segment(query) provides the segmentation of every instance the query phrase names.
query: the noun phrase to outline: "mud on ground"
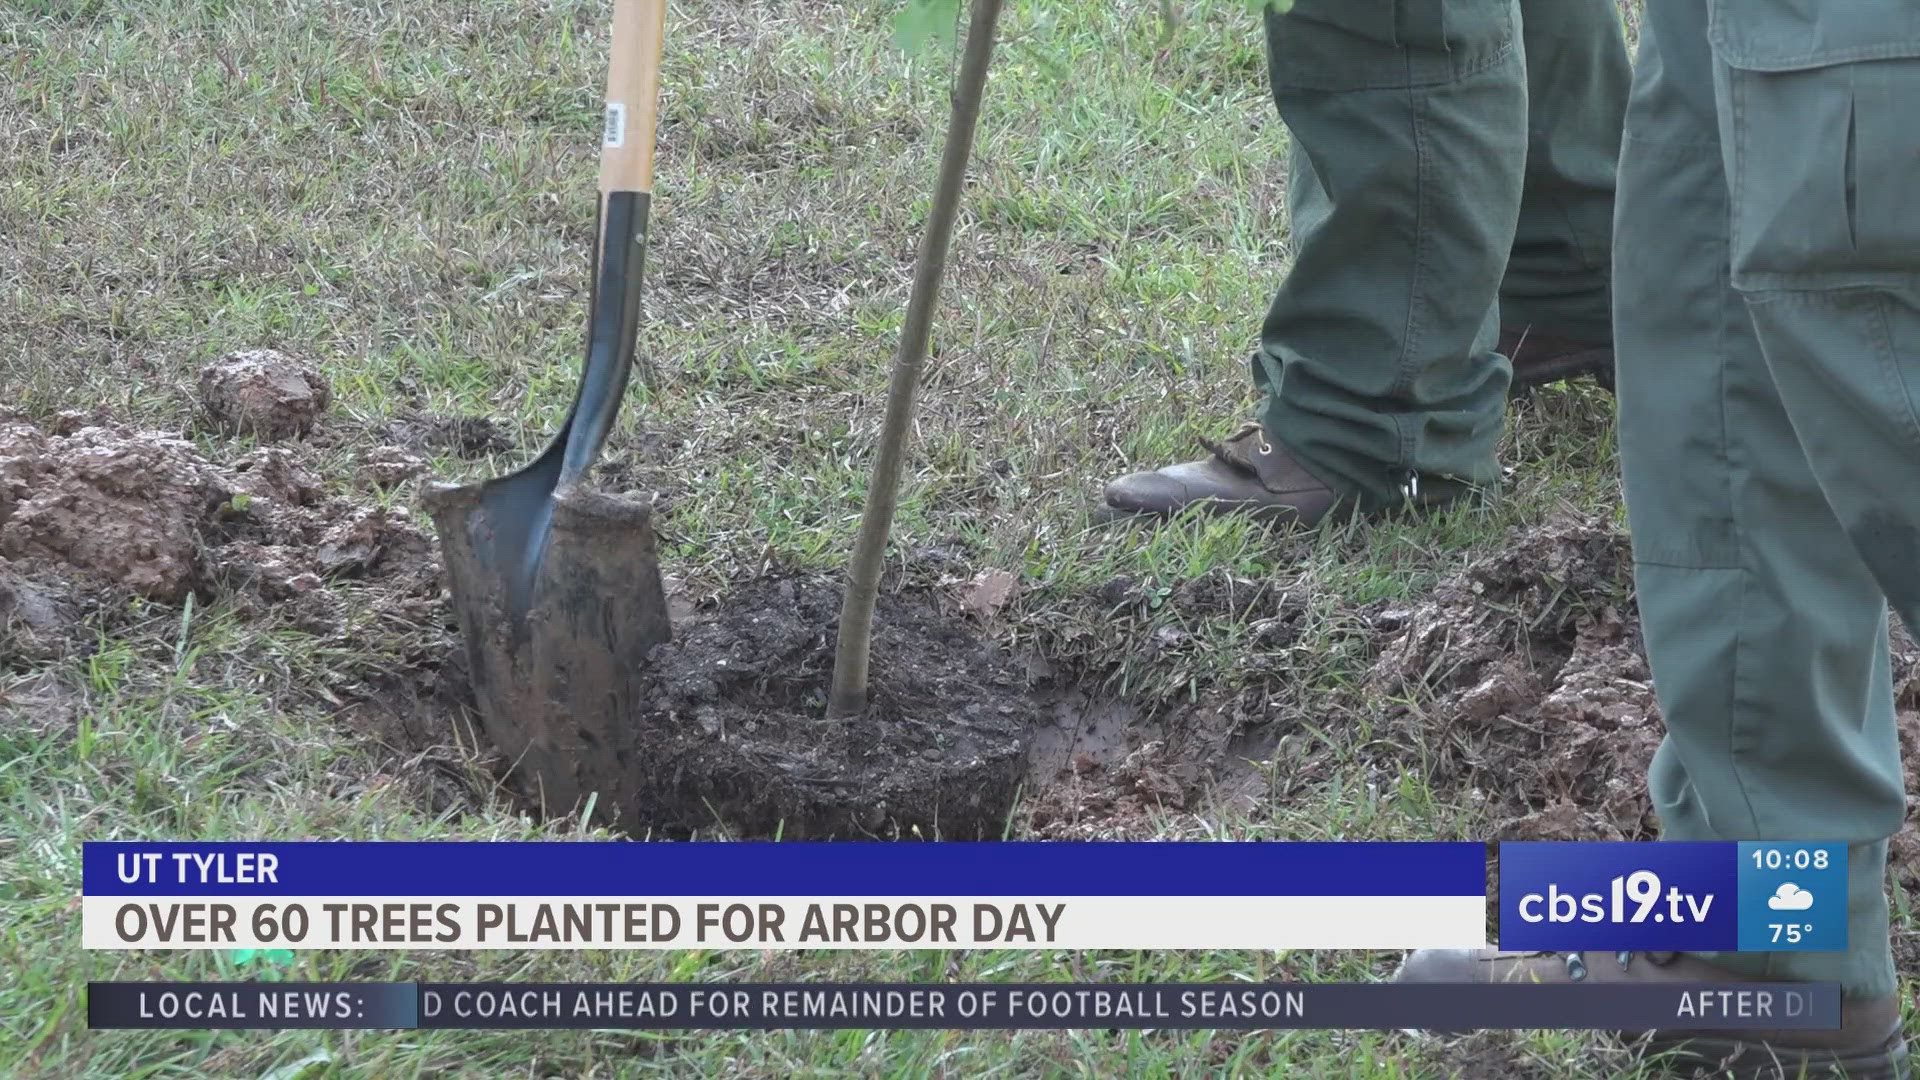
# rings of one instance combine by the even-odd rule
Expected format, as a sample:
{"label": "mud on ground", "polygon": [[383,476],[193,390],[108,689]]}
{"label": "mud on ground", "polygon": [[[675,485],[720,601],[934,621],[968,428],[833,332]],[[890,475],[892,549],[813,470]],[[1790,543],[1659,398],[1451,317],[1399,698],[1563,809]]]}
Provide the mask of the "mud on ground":
{"label": "mud on ground", "polygon": [[[82,654],[129,621],[138,602],[168,606],[221,604],[249,621],[301,631],[339,655],[361,657],[365,664],[327,672],[328,685],[308,688],[322,701],[349,702],[376,682],[408,681],[430,695],[440,660],[450,646],[434,546],[406,509],[321,481],[304,446],[239,448],[227,461],[213,461],[192,442],[170,433],[141,430],[79,414],[64,414],[43,426],[0,413],[0,673],[30,671]],[[447,740],[443,715],[432,736]]]}
{"label": "mud on ground", "polygon": [[[1599,522],[1579,521],[1516,529],[1496,555],[1471,563],[1413,602],[1367,605],[1352,612],[1374,657],[1365,678],[1347,690],[1305,701],[1290,684],[1305,605],[1272,582],[1241,581],[1216,571],[1172,589],[1164,603],[1237,618],[1247,626],[1247,646],[1272,658],[1254,666],[1269,673],[1270,685],[1214,694],[1198,705],[1148,712],[1113,703],[1083,702],[1040,735],[1039,750],[1060,756],[1059,741],[1092,741],[1093,752],[1069,751],[1057,776],[1040,790],[1031,824],[1043,835],[1094,837],[1137,834],[1156,813],[1220,810],[1222,802],[1244,811],[1309,790],[1332,775],[1335,765],[1290,737],[1306,720],[1336,730],[1369,726],[1376,734],[1359,752],[1386,785],[1415,768],[1444,796],[1454,791],[1474,800],[1506,839],[1615,839],[1651,837],[1655,828],[1643,790],[1645,769],[1662,732],[1630,597],[1631,562],[1626,537]],[[1125,580],[1109,583],[1100,600],[1122,614],[1140,606],[1139,587]],[[1164,628],[1148,648],[1178,646]]]}
{"label": "mud on ground", "polygon": [[868,712],[842,721],[824,718],[842,593],[835,583],[775,574],[743,582],[691,611],[675,628],[675,638],[651,652],[644,697],[654,704],[634,719],[631,742],[620,748],[626,773],[634,779],[636,805],[624,807],[623,824],[635,831],[719,826],[744,835],[993,838],[1004,835],[1026,759],[1027,733],[1036,719],[1036,704],[1017,663],[978,635],[935,592],[909,591],[883,595],[876,612]]}
{"label": "mud on ground", "polygon": [[1450,577],[1419,603],[1384,608],[1371,616],[1381,649],[1362,690],[1405,745],[1422,748],[1425,773],[1440,790],[1465,787],[1492,813],[1500,839],[1638,839],[1651,837],[1655,828],[1644,792],[1645,771],[1663,731],[1630,598],[1631,556],[1626,536],[1593,521],[1518,530],[1500,552]]}
{"label": "mud on ground", "polygon": [[[1491,838],[1514,840],[1651,840],[1659,828],[1645,789],[1646,773],[1664,730],[1646,662],[1631,587],[1631,554],[1627,537],[1606,522],[1587,519],[1516,528],[1495,553],[1451,574],[1414,602],[1371,604],[1354,612],[1367,625],[1374,658],[1364,681],[1321,702],[1314,718],[1328,726],[1370,724],[1376,736],[1358,750],[1385,786],[1409,769],[1419,771],[1442,798],[1458,792],[1491,820]],[[1257,689],[1188,708],[1150,714],[1118,703],[1077,702],[1039,731],[1035,754],[1059,760],[1055,776],[1037,789],[1029,826],[1040,835],[1086,838],[1140,835],[1158,814],[1214,810],[1223,795],[1235,797],[1241,810],[1309,789],[1333,772],[1331,763],[1300,752],[1286,734],[1299,720],[1275,716]],[[1251,646],[1283,657],[1297,636],[1300,607],[1281,590],[1214,574],[1183,586],[1168,598],[1230,610],[1249,625]],[[1920,649],[1895,622],[1894,663],[1910,807],[1920,806]],[[1911,826],[1893,841],[1895,872],[1910,890],[1920,890],[1920,840]],[[1123,608],[1132,599],[1132,583],[1119,582],[1104,599]],[[1266,776],[1246,764],[1249,757],[1264,762]]]}
{"label": "mud on ground", "polygon": [[172,435],[64,417],[45,430],[20,420],[0,417],[0,575],[48,595],[124,593],[167,604],[224,597],[243,608],[269,604],[299,628],[320,634],[337,629],[337,610],[321,586],[326,580],[376,580],[393,600],[431,607],[438,576],[431,540],[404,510],[332,494],[296,451],[269,446],[240,454],[225,465],[209,461],[192,442]]}
{"label": "mud on ground", "polygon": [[[1464,789],[1493,816],[1495,840],[1637,840],[1657,837],[1658,824],[1645,788],[1645,776],[1664,730],[1644,654],[1631,588],[1631,553],[1626,536],[1592,520],[1517,529],[1500,552],[1450,577],[1419,603],[1382,608],[1372,618],[1382,645],[1364,689],[1403,745],[1417,747],[1421,760],[1382,762],[1388,769],[1422,768],[1438,792]],[[1893,660],[1908,802],[1908,826],[1892,841],[1892,873],[1909,893],[1920,891],[1920,842],[1913,823],[1920,800],[1920,650],[1895,619]],[[1920,942],[1904,941],[1903,964]]]}

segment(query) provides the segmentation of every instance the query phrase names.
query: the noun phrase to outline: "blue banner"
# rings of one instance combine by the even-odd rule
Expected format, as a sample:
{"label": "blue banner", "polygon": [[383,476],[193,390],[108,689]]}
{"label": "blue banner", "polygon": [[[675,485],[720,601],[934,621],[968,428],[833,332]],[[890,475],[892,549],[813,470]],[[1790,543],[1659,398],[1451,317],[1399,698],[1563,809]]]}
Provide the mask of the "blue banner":
{"label": "blue banner", "polygon": [[88,842],[83,849],[83,894],[95,896],[1042,896],[1486,896],[1485,845],[1472,842],[1093,842],[911,843],[859,842],[332,842]]}
{"label": "blue banner", "polygon": [[1845,846],[1798,843],[1677,842],[1566,843],[1518,842],[1499,845],[1499,945],[1506,950],[1593,951],[1791,951],[1844,949],[1846,929]]}
{"label": "blue banner", "polygon": [[1739,951],[1844,951],[1847,947],[1847,858],[1844,844],[1744,842],[1737,844]]}

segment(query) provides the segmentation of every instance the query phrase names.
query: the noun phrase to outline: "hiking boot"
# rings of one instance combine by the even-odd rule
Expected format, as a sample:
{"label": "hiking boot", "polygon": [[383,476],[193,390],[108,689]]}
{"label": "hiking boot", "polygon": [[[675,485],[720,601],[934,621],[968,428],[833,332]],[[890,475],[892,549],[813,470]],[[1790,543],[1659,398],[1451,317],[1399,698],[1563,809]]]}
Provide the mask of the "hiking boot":
{"label": "hiking boot", "polygon": [[1342,497],[1297,462],[1284,448],[1268,439],[1260,423],[1248,423],[1222,443],[1200,440],[1210,453],[1209,457],[1156,470],[1134,473],[1114,480],[1105,488],[1105,510],[1108,517],[1132,515],[1172,515],[1197,504],[1214,511],[1241,511],[1274,521],[1315,525],[1342,503]]}
{"label": "hiking boot", "polygon": [[1614,355],[1612,345],[1581,342],[1534,333],[1527,327],[1503,330],[1496,349],[1511,360],[1513,373],[1509,391],[1510,396],[1521,396],[1536,387],[1590,373],[1600,385],[1611,391],[1614,387]]}
{"label": "hiking boot", "polygon": [[[1675,1069],[1708,1068],[1711,1075],[1741,1078],[1848,1078],[1852,1080],[1908,1080],[1910,1066],[1905,1038],[1900,1026],[1900,1001],[1896,993],[1877,998],[1842,1002],[1842,1027],[1833,1031],[1808,1030],[1653,1031],[1648,1033],[1652,1049]],[[1693,956],[1673,953],[1553,953],[1429,949],[1412,952],[1394,978],[1398,982],[1439,983],[1527,982],[1566,985],[1578,983],[1732,983],[1779,981],[1734,973]]]}

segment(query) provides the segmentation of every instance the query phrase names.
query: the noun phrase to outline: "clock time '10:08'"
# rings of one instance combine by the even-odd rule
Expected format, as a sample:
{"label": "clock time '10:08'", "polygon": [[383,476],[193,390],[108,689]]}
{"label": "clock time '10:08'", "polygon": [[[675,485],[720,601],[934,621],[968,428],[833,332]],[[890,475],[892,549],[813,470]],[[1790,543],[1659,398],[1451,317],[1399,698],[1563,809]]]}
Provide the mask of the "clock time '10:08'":
{"label": "clock time '10:08'", "polygon": [[1750,854],[1755,870],[1773,871],[1778,870],[1824,870],[1829,866],[1830,856],[1826,850],[1818,849],[1797,848],[1784,851],[1778,848],[1754,849]]}

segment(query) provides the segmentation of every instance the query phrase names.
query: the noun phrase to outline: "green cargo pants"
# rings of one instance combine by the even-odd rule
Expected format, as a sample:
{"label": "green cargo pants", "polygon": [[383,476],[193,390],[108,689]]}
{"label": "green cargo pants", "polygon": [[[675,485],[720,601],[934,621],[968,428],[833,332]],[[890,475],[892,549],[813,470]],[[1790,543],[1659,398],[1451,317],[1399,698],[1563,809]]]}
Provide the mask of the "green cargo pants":
{"label": "green cargo pants", "polygon": [[1847,953],[1725,954],[1719,961],[1738,971],[1840,981],[1857,996],[1894,989],[1885,880],[1886,839],[1903,826],[1905,806],[1889,671],[1886,601],[1920,629],[1920,203],[1920,5],[1908,0],[1648,0],[1622,152],[1614,260],[1620,444],[1646,646],[1668,730],[1649,783],[1667,839],[1842,840],[1850,845]]}
{"label": "green cargo pants", "polygon": [[1369,510],[1396,504],[1410,476],[1430,495],[1493,482],[1511,367],[1494,349],[1501,324],[1581,341],[1604,342],[1611,336],[1609,285],[1614,176],[1630,70],[1615,0],[1298,0],[1290,12],[1267,19],[1268,59],[1275,103],[1292,136],[1290,197],[1294,259],[1265,319],[1252,377],[1267,393],[1266,430],[1319,478]]}

